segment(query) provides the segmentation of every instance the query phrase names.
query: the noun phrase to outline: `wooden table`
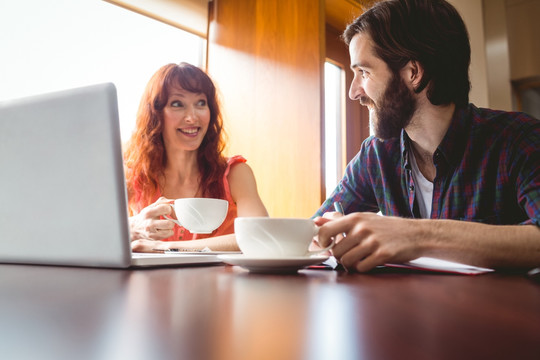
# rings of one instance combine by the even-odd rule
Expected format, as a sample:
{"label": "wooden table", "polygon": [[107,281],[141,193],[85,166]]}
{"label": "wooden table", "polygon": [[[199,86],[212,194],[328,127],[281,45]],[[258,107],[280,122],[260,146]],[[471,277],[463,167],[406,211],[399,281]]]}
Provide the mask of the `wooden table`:
{"label": "wooden table", "polygon": [[252,274],[238,267],[221,266],[134,270],[120,270],[20,265],[0,265],[0,359],[117,359],[122,360],[153,359],[229,359],[233,360],[342,359],[540,359],[540,285],[519,274],[489,274],[472,277],[468,276],[413,273],[395,269],[368,274],[349,274],[326,270],[302,270],[296,275],[270,275]]}

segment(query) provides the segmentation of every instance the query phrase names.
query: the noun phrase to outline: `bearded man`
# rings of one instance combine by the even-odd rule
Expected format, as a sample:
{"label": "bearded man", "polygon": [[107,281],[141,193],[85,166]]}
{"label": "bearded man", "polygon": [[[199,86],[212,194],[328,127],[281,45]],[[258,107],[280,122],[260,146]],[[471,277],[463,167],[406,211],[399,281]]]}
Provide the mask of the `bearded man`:
{"label": "bearded man", "polygon": [[[523,113],[512,113],[479,108],[469,103],[470,83],[468,73],[470,61],[470,43],[464,22],[454,7],[444,0],[390,0],[377,3],[348,26],[342,37],[348,46],[354,78],[348,96],[369,108],[371,126],[375,134],[364,141],[359,152],[347,167],[344,177],[314,216],[319,226],[319,244],[324,247],[336,236],[337,242],[332,251],[337,260],[348,269],[363,272],[387,263],[400,263],[426,256],[492,268],[530,268],[540,266],[540,122]],[[333,212],[333,202],[341,202],[346,216]]]}

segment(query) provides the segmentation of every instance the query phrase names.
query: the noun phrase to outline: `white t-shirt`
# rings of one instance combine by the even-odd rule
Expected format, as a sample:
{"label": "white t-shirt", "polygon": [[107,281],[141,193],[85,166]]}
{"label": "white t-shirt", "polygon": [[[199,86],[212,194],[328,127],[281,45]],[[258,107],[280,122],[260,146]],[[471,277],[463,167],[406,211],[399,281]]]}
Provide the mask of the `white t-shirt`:
{"label": "white t-shirt", "polygon": [[424,177],[418,167],[413,151],[409,151],[412,168],[412,172],[413,178],[415,185],[415,192],[416,198],[418,202],[420,214],[422,218],[430,218],[431,214],[433,194],[433,183]]}

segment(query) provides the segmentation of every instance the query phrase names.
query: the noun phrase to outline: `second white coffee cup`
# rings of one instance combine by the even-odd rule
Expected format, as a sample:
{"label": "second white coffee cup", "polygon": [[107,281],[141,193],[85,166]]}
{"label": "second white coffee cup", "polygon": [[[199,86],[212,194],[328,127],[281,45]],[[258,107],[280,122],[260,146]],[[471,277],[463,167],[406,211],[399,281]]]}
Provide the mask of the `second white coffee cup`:
{"label": "second white coffee cup", "polygon": [[238,245],[243,254],[249,257],[268,258],[306,257],[314,255],[318,255],[332,248],[335,242],[332,242],[327,248],[316,251],[309,251],[309,247],[313,239],[318,233],[318,228],[311,219],[299,218],[281,218],[259,217],[240,217],[235,219],[235,234]]}
{"label": "second white coffee cup", "polygon": [[207,234],[211,233],[221,225],[227,216],[228,206],[228,201],[222,199],[208,198],[183,198],[174,200],[174,209],[177,219],[170,218],[169,216],[165,216],[168,220],[172,221],[178,225],[184,227],[192,233],[201,234]]}

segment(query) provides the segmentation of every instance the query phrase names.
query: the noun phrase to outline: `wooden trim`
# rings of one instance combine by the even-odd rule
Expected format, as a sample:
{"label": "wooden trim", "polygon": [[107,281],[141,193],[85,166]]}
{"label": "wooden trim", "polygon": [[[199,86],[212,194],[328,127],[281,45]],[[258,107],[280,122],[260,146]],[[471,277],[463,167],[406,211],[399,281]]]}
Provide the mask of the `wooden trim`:
{"label": "wooden trim", "polygon": [[[190,21],[184,21],[168,14],[164,14],[157,10],[151,6],[145,7],[146,6],[136,5],[133,1],[125,0],[102,0],[104,1],[148,17],[196,35],[206,39],[207,38],[208,18],[208,13],[206,13],[204,17],[205,19],[204,23],[193,25],[192,17],[189,17]],[[182,2],[175,1],[173,2],[168,2],[170,9],[182,9],[183,5]],[[177,15],[178,11],[175,11],[174,14]],[[153,2],[149,1],[150,5]],[[202,13],[200,18],[203,18]],[[193,9],[191,5],[190,9]],[[188,25],[190,22],[192,25]],[[206,2],[206,0],[201,1]]]}

